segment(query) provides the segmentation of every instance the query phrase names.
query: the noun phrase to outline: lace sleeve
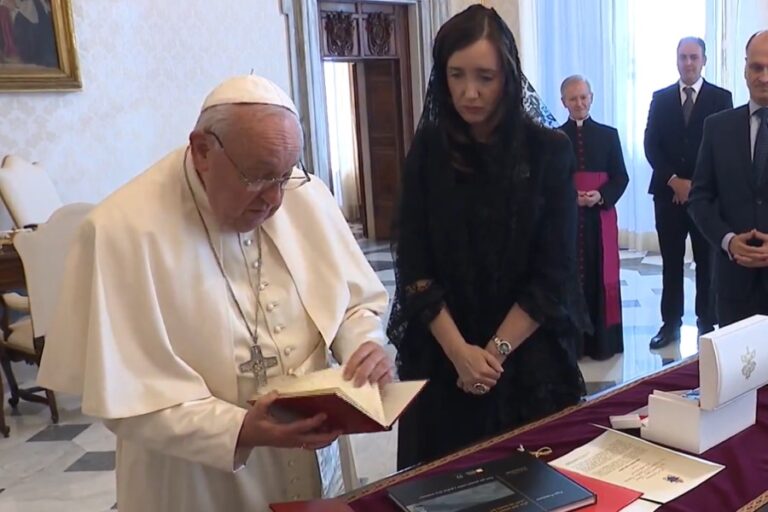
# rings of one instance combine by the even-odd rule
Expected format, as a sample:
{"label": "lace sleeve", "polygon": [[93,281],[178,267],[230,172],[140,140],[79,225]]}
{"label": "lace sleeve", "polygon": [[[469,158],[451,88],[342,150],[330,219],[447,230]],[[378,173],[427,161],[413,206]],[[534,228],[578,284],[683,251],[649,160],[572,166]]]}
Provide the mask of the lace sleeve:
{"label": "lace sleeve", "polygon": [[389,326],[390,339],[395,342],[406,326],[409,320],[416,318],[428,323],[438,314],[443,305],[443,288],[434,279],[433,259],[428,228],[429,224],[427,202],[426,172],[425,163],[427,148],[425,128],[421,127],[417,132],[406,160],[403,177],[398,215],[394,228],[393,244],[392,248],[397,286]]}

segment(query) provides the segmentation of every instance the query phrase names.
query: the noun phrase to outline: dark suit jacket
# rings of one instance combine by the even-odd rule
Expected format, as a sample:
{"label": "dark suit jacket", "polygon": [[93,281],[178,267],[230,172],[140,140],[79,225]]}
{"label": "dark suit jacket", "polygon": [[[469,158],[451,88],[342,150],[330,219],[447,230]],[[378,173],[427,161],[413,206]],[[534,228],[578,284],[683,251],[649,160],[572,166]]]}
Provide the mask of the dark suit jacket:
{"label": "dark suit jacket", "polygon": [[710,115],[720,111],[733,108],[732,93],[704,80],[695,103],[688,126],[684,124],[680,91],[678,82],[654,93],[649,112],[644,141],[645,153],[653,172],[648,192],[662,199],[672,199],[674,191],[666,184],[673,175],[686,179],[692,178],[702,135],[704,120]]}
{"label": "dark suit jacket", "polygon": [[733,263],[721,248],[722,238],[730,232],[741,233],[756,229],[768,233],[768,184],[764,181],[758,186],[753,179],[750,134],[749,108],[745,105],[736,109],[729,110],[713,115],[706,120],[689,202],[689,211],[698,227],[711,244],[718,248],[715,269],[718,294],[727,299],[743,298],[748,290],[761,281],[768,290],[768,272],[758,269],[749,269]]}

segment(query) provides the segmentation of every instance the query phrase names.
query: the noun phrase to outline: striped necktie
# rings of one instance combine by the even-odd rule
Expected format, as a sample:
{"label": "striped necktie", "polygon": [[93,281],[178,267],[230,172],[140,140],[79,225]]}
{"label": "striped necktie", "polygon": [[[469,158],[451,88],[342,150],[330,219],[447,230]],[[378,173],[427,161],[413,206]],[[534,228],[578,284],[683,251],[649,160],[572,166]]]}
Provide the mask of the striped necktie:
{"label": "striped necktie", "polygon": [[682,109],[684,118],[684,122],[686,126],[688,125],[694,105],[693,97],[694,89],[691,87],[684,87],[683,91],[686,95],[686,98],[682,106]]}

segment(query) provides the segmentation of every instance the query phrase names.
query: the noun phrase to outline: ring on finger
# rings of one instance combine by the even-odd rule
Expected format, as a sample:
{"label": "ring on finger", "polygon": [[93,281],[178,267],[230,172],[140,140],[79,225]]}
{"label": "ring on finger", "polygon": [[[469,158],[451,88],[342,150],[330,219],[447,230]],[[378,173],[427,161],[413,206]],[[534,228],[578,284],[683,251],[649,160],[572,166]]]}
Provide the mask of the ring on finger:
{"label": "ring on finger", "polygon": [[490,388],[486,385],[482,383],[478,382],[479,383],[475,383],[472,387],[472,391],[477,394],[481,395],[486,394],[489,390]]}

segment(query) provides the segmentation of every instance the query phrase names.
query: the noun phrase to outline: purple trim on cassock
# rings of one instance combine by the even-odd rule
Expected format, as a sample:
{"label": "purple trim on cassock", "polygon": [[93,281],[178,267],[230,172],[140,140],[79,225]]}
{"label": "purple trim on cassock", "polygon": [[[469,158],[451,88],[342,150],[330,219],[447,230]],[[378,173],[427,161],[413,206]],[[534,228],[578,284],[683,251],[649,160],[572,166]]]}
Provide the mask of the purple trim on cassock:
{"label": "purple trim on cassock", "polygon": [[[604,315],[607,328],[621,323],[620,285],[620,268],[618,234],[617,213],[615,207],[600,208],[600,213],[602,252],[602,281],[605,299],[604,308]],[[609,178],[607,172],[579,171],[574,174],[574,184],[577,190],[589,191],[598,189],[607,182]]]}

